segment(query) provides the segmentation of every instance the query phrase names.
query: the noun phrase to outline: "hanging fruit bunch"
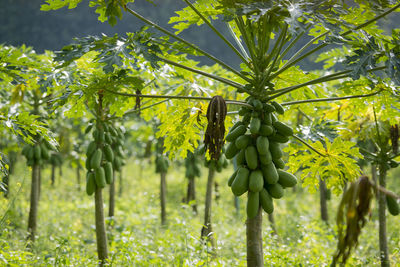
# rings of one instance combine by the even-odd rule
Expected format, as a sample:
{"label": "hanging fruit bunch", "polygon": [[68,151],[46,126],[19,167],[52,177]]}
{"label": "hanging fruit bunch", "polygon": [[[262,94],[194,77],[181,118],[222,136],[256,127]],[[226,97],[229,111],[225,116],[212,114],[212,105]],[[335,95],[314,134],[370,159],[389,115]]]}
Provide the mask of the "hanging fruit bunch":
{"label": "hanging fruit bunch", "polygon": [[231,159],[236,157],[238,168],[229,179],[228,184],[235,196],[240,196],[248,191],[247,212],[248,218],[254,218],[258,213],[260,205],[268,214],[272,213],[274,209],[273,202],[273,198],[278,199],[284,196],[284,188],[296,186],[297,180],[295,176],[283,170],[285,163],[282,158],[283,154],[279,144],[288,142],[289,137],[293,135],[293,131],[291,127],[279,121],[274,113],[283,114],[284,110],[280,104],[274,101],[269,103],[263,103],[259,100],[252,97],[248,97],[247,102],[248,106],[241,107],[239,114],[243,118],[233,126],[225,139],[230,142],[225,152],[226,158]]}
{"label": "hanging fruit bunch", "polygon": [[156,173],[165,173],[168,171],[169,163],[167,156],[163,154],[163,139],[161,138],[159,139],[158,140],[156,146],[156,157],[155,161]]}
{"label": "hanging fruit bunch", "polygon": [[88,134],[92,131],[93,140],[88,146],[86,154],[87,158],[86,160],[87,178],[86,191],[88,195],[92,195],[95,191],[97,187],[104,188],[108,184],[112,183],[113,179],[113,171],[120,171],[123,161],[123,152],[122,148],[124,140],[124,136],[122,132],[119,128],[116,128],[112,125],[98,119],[94,121],[86,128],[85,133]]}
{"label": "hanging fruit bunch", "polygon": [[188,151],[187,156],[185,159],[185,169],[186,167],[185,176],[186,178],[191,179],[196,177],[200,177],[201,173],[200,170],[199,161],[196,156],[193,152]]}
{"label": "hanging fruit bunch", "polygon": [[40,138],[36,144],[32,145],[25,145],[23,149],[22,150],[22,154],[26,157],[28,166],[32,166],[35,164],[37,164],[41,166],[45,164],[46,161],[50,159],[50,152],[54,149],[50,143],[46,140],[42,138]]}

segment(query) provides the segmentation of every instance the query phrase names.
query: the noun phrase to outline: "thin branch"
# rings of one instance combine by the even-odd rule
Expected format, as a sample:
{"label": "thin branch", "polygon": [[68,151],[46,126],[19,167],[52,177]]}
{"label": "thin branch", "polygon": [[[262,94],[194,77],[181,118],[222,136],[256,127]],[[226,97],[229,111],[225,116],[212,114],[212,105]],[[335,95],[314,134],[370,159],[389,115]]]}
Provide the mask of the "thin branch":
{"label": "thin branch", "polygon": [[357,98],[361,98],[373,96],[378,94],[384,90],[382,89],[380,90],[369,94],[357,95],[348,96],[338,97],[325,98],[313,99],[303,100],[293,101],[289,102],[281,103],[282,106],[286,106],[290,105],[307,103],[320,102],[324,102],[341,100],[348,99]]}
{"label": "thin branch", "polygon": [[377,158],[377,155],[361,147],[359,147],[359,150],[363,153],[367,154],[372,157],[375,158]]}
{"label": "thin branch", "polygon": [[327,156],[323,154],[309,144],[303,139],[298,136],[294,135],[293,136],[293,137],[305,145],[316,153],[323,157],[325,157]]}
{"label": "thin branch", "polygon": [[243,56],[233,45],[233,44],[228,41],[212,24],[195,8],[192,3],[191,3],[187,0],[182,0],[187,3],[192,10],[211,28],[232,50],[237,54],[244,63],[249,64],[245,58]]}
{"label": "thin branch", "polygon": [[245,49],[239,39],[234,32],[231,25],[230,26],[229,22],[226,22],[227,26],[228,24],[228,29],[229,29],[232,36],[236,42],[243,54],[246,58],[246,65],[247,65],[250,67],[249,61],[248,63],[247,59],[249,59],[250,58],[247,53]]}
{"label": "thin branch", "polygon": [[265,76],[268,80],[270,75],[278,59],[282,48],[285,43],[286,34],[287,34],[288,25],[286,23],[285,26],[278,38],[275,45],[272,50],[270,54],[270,56],[274,56],[274,59],[269,68],[266,75]]}
{"label": "thin branch", "polygon": [[[150,95],[138,94],[124,93],[113,91],[108,89],[104,89],[105,91],[118,95],[129,97],[153,98],[156,99],[165,99],[169,100],[171,99],[190,100],[205,101],[209,101],[213,98],[209,97],[204,97],[186,96],[182,96],[174,95],[176,96],[164,95]],[[245,106],[250,108],[254,107],[245,102],[236,100],[225,100],[226,104],[239,105]]]}
{"label": "thin branch", "polygon": [[140,15],[140,14],[129,8],[125,5],[124,7],[128,12],[144,22],[149,25],[153,27],[167,35],[181,42],[197,51],[201,54],[205,56],[224,67],[226,69],[234,73],[240,77],[245,80],[246,80],[250,79],[248,78],[219,59],[203,50],[196,46],[164,28],[153,22]]}
{"label": "thin branch", "polygon": [[391,197],[395,199],[400,199],[400,196],[393,192],[381,186],[376,184],[375,182],[369,179],[368,178],[369,183],[377,190],[378,190],[384,194]]}
{"label": "thin branch", "polygon": [[143,107],[142,108],[128,111],[123,114],[123,118],[125,116],[131,115],[129,114],[134,114],[134,113],[142,111],[152,107],[156,106],[165,102],[169,101],[169,99],[165,99],[165,100],[160,101],[150,105]]}

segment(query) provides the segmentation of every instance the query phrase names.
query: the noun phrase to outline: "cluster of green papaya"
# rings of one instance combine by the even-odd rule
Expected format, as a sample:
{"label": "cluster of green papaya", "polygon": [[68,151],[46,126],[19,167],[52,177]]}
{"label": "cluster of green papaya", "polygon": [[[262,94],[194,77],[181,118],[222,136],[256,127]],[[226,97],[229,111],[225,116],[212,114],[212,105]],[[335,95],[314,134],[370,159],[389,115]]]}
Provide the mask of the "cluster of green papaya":
{"label": "cluster of green papaya", "polygon": [[85,133],[88,134],[93,128],[92,135],[94,140],[88,145],[86,155],[87,157],[86,162],[87,176],[86,191],[88,195],[92,195],[97,187],[104,188],[108,184],[112,183],[114,170],[116,171],[120,171],[121,167],[124,163],[123,160],[124,154],[123,150],[124,136],[120,129],[106,123],[98,121],[97,123],[91,124],[86,128]]}
{"label": "cluster of green papaya", "polygon": [[185,167],[186,169],[185,176],[188,178],[200,177],[201,173],[199,164],[199,160],[197,159],[195,154],[189,151],[188,150],[187,156],[185,159]]}
{"label": "cluster of green papaya", "polygon": [[210,168],[210,167],[215,169],[217,172],[221,172],[223,169],[227,168],[229,163],[226,156],[225,155],[225,150],[224,148],[218,160],[217,161],[213,160],[208,160],[206,157],[205,162],[205,167]]}
{"label": "cluster of green papaya", "polygon": [[248,219],[257,216],[260,205],[267,213],[273,213],[273,198],[278,199],[284,196],[284,188],[296,186],[297,182],[296,177],[292,174],[284,171],[285,163],[282,158],[283,154],[279,143],[286,143],[293,134],[292,128],[281,122],[277,118],[274,113],[283,114],[284,110],[282,106],[276,102],[264,103],[257,99],[251,97],[246,100],[251,107],[242,107],[238,114],[244,117],[232,127],[226,137],[226,141],[230,142],[226,150],[225,154],[228,159],[235,158],[238,167],[229,179],[228,183],[234,195],[239,196],[248,191],[247,212]]}
{"label": "cluster of green papaya", "polygon": [[22,154],[26,157],[28,166],[33,166],[34,164],[43,165],[46,161],[50,159],[50,151],[54,149],[53,148],[50,143],[46,140],[44,139],[40,139],[36,144],[32,145],[25,145],[22,150]]}
{"label": "cluster of green papaya", "polygon": [[396,216],[400,213],[400,208],[398,203],[396,199],[391,196],[387,195],[386,196],[386,202],[388,210],[391,215]]}
{"label": "cluster of green papaya", "polygon": [[156,157],[155,163],[156,169],[156,173],[166,173],[168,171],[169,163],[169,162],[166,156],[161,154],[158,154]]}
{"label": "cluster of green papaya", "polygon": [[63,162],[63,160],[61,154],[57,152],[54,152],[50,153],[50,160],[49,158],[50,164],[51,164],[55,166],[61,166]]}

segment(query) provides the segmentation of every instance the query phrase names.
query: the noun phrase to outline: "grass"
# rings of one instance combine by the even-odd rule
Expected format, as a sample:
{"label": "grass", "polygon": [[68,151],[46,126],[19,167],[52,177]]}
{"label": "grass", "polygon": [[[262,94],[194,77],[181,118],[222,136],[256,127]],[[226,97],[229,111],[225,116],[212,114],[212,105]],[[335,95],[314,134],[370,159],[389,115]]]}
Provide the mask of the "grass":
{"label": "grass", "polygon": [[[202,177],[197,180],[197,194],[199,214],[195,216],[189,206],[181,203],[186,191],[186,182],[183,166],[173,165],[167,176],[167,225],[161,227],[159,201],[159,175],[155,174],[155,167],[149,163],[130,160],[124,169],[122,195],[117,197],[115,218],[107,218],[110,262],[113,266],[246,266],[245,211],[245,196],[241,197],[239,214],[235,209],[233,196],[226,184],[231,173],[231,169],[219,173],[216,178],[220,186],[220,200],[213,202],[212,213],[213,228],[217,242],[216,257],[209,253],[210,247],[200,241],[200,232],[203,222],[204,202],[207,172],[204,168]],[[16,173],[11,178],[11,193],[9,201],[0,196],[0,216],[5,215],[0,236],[0,266],[96,266],[97,260],[94,221],[94,198],[86,195],[83,184],[77,189],[75,171],[68,166],[63,166],[63,177],[57,176],[55,188],[50,186],[50,169],[42,170],[42,184],[39,208],[38,235],[35,244],[29,246],[26,242],[26,230],[29,207],[30,172],[21,160]],[[274,236],[266,215],[264,215],[263,227],[264,257],[266,266],[329,266],[331,259],[336,247],[335,225],[334,220],[339,197],[333,196],[329,204],[330,225],[320,221],[318,195],[310,193],[299,187],[295,191],[287,190],[283,199],[275,201],[275,218],[278,236]],[[380,266],[378,255],[379,247],[376,203],[374,200],[371,219],[363,230],[359,240],[359,245],[349,261],[347,266]],[[388,233],[391,261],[394,266],[400,262],[400,246],[398,218],[388,215]],[[105,210],[108,214],[108,186],[104,191]],[[394,177],[389,177],[390,187],[400,189],[395,184]],[[23,186],[18,194],[19,185]]]}

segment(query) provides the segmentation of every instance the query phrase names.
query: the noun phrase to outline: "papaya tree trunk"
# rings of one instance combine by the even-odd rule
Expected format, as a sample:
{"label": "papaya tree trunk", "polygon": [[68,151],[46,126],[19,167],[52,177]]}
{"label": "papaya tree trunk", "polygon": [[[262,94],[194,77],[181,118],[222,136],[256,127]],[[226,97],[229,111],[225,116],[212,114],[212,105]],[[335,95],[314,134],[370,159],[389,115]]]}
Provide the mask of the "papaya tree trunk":
{"label": "papaya tree trunk", "polygon": [[28,221],[28,239],[34,242],[37,228],[38,203],[39,201],[39,183],[40,167],[39,165],[35,163],[32,167],[32,180],[31,184],[30,203],[30,207]]}
{"label": "papaya tree trunk", "polygon": [[115,171],[113,171],[113,179],[110,185],[109,194],[109,211],[108,216],[110,217],[114,217],[115,203]]}
{"label": "papaya tree trunk", "polygon": [[98,257],[100,266],[104,266],[105,262],[108,257],[107,240],[104,212],[103,205],[102,188],[97,187],[95,191],[95,213],[96,235],[97,247]]}
{"label": "papaya tree trunk", "polygon": [[247,267],[259,267],[264,266],[263,262],[262,239],[262,210],[260,206],[257,216],[251,219],[247,219],[246,224],[247,249]]}
{"label": "papaya tree trunk", "polygon": [[40,200],[41,188],[41,168],[39,164],[38,171],[38,197]]}
{"label": "papaya tree trunk", "polygon": [[81,180],[80,169],[81,169],[79,165],[78,166],[76,169],[77,181],[77,188],[79,192],[81,188],[80,189]]}
{"label": "papaya tree trunk", "polygon": [[320,205],[321,219],[326,223],[328,223],[328,217],[327,200],[327,189],[325,181],[324,181],[321,179],[319,179],[320,199]]}
{"label": "papaya tree trunk", "polygon": [[[387,240],[386,223],[386,196],[378,190],[378,199],[379,233],[379,238],[380,254],[381,266],[386,267],[390,266]],[[386,171],[385,166],[379,165],[379,185],[384,188],[386,187]],[[376,169],[374,165],[373,172],[376,176]]]}
{"label": "papaya tree trunk", "polygon": [[56,168],[55,164],[51,164],[51,186],[54,187],[55,183],[55,168]]}
{"label": "papaya tree trunk", "polygon": [[160,177],[160,195],[161,213],[161,224],[164,225],[166,224],[166,172],[161,172]]}
{"label": "papaya tree trunk", "polygon": [[192,208],[195,213],[197,214],[197,204],[195,203],[196,199],[195,182],[195,177],[191,177],[187,180],[189,180],[188,185],[187,192],[186,203],[191,203],[189,202],[193,201],[191,205]]}
{"label": "papaya tree trunk", "polygon": [[210,166],[209,168],[207,184],[206,192],[205,207],[204,223],[201,232],[201,239],[205,239],[211,243],[213,249],[215,248],[215,244],[212,232],[211,213],[212,201],[212,197],[213,187],[214,183],[215,169]]}

